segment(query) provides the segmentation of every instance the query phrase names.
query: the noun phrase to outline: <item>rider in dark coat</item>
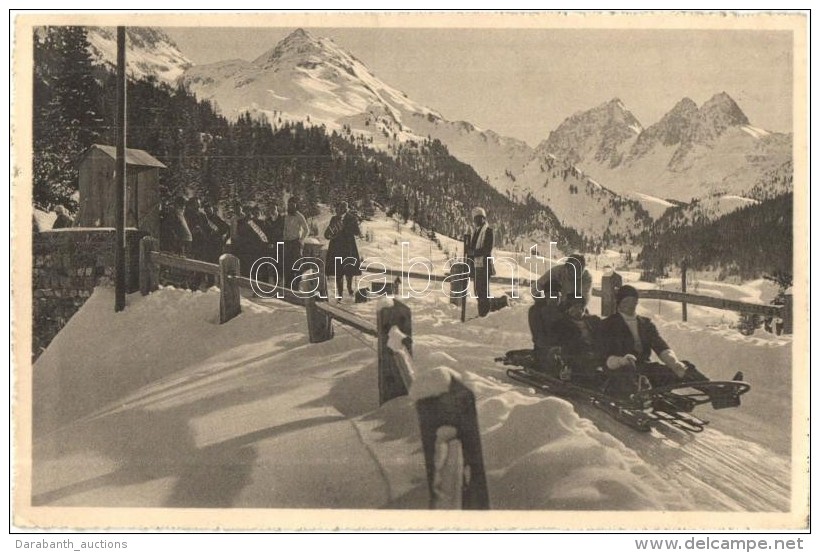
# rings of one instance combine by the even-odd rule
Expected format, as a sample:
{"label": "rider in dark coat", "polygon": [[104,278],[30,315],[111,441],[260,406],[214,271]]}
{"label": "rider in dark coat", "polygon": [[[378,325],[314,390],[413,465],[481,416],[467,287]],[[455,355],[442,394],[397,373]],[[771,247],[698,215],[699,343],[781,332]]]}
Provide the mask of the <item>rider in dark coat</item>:
{"label": "rider in dark coat", "polygon": [[[617,312],[604,320],[601,324],[599,335],[601,352],[610,377],[607,392],[613,395],[627,395],[640,389],[639,377],[644,377],[652,387],[659,387],[685,382],[705,381],[709,379],[701,373],[691,364],[678,360],[675,353],[661,336],[651,319],[635,314],[639,293],[634,287],[626,285],[619,288],[616,294]],[[663,363],[649,361],[653,351]]]}
{"label": "rider in dark coat", "polygon": [[[601,318],[587,313],[583,298],[572,298],[567,301],[556,319],[547,330],[554,341],[553,345],[540,352],[536,352],[536,359],[539,369],[556,378],[571,379],[573,383],[588,386],[602,385],[602,372],[600,367],[604,364],[598,346]],[[570,369],[570,373],[562,374],[565,363]]]}
{"label": "rider in dark coat", "polygon": [[585,257],[580,254],[572,254],[564,263],[550,268],[535,282],[531,291],[534,301],[528,312],[528,320],[534,346],[535,354],[542,369],[547,370],[552,358],[549,352],[551,348],[560,345],[560,336],[556,335],[555,326],[564,318],[571,304],[578,303],[582,309],[588,304],[591,295],[592,277],[585,267]]}

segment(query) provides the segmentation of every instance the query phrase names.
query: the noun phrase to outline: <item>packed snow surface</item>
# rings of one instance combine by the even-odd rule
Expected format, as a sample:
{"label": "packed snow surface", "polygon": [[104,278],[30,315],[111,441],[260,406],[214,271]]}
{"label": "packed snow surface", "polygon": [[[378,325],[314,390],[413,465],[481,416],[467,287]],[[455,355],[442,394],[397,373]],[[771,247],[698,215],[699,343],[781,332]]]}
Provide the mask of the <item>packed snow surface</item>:
{"label": "packed snow surface", "polygon": [[[33,501],[35,505],[175,507],[368,508],[426,508],[428,496],[414,399],[405,395],[379,406],[376,340],[335,322],[333,340],[310,345],[304,310],[276,300],[242,299],[242,314],[225,324],[218,325],[219,293],[163,288],[147,296],[129,295],[127,310],[114,314],[114,290],[100,286],[34,365],[34,414]],[[493,509],[713,511],[787,511],[790,505],[790,418],[771,415],[791,413],[791,338],[766,334],[744,337],[719,319],[728,313],[690,306],[688,323],[680,322],[680,305],[647,301],[638,306],[641,313],[651,316],[681,357],[692,361],[714,379],[728,379],[739,369],[754,386],[739,409],[698,412],[711,421],[704,433],[693,435],[672,428],[641,435],[589,406],[539,394],[509,380],[494,359],[508,350],[530,347],[526,297],[481,320],[471,300],[466,324],[459,321],[460,311],[440,292],[405,300],[413,312],[413,360],[416,376],[412,397],[423,397],[444,389],[451,378],[458,378],[475,393],[491,502]],[[402,252],[393,242],[406,238],[412,255],[436,254],[430,262],[439,271],[445,252],[396,222],[378,219],[363,226],[377,235],[373,241],[360,243],[363,257],[380,255],[396,268]],[[355,304],[346,299],[338,306],[374,321],[378,302]],[[750,294],[761,283],[750,283],[747,290],[728,295]],[[591,312],[600,311],[598,299],[592,300]]]}

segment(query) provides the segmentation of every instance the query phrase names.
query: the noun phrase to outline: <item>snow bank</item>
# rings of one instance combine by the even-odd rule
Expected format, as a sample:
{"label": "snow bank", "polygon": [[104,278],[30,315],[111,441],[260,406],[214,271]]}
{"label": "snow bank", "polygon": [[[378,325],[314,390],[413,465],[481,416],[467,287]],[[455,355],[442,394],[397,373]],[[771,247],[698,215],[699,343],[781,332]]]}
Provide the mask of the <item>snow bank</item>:
{"label": "snow bank", "polygon": [[446,366],[441,366],[431,370],[420,372],[415,379],[409,392],[410,397],[415,401],[431,397],[435,397],[448,392],[453,379],[461,380],[459,374]]}
{"label": "snow bank", "polygon": [[[561,506],[647,508],[684,504],[679,496],[671,503],[645,486],[634,491],[635,473],[653,473],[624,448],[605,453],[601,442],[614,442],[574,412],[571,404],[558,399],[538,397],[488,376],[441,366],[419,372],[411,394],[378,408],[374,346],[361,337],[338,329],[332,342],[308,345],[303,311],[274,301],[262,306],[243,301],[243,314],[223,326],[216,323],[217,292],[197,293],[165,288],[146,297],[130,296],[126,312],[114,314],[112,289],[99,288],[35,364],[37,406],[35,496],[42,503],[96,505],[111,502],[157,506],[176,501],[196,505],[199,500],[183,479],[190,462],[233,444],[246,448],[219,458],[226,474],[214,476],[214,486],[237,486],[230,495],[231,505],[375,507],[398,504],[412,496],[416,508],[426,507],[426,496],[414,490],[426,489],[413,399],[440,393],[457,377],[476,392],[494,507],[501,508],[557,508]],[[584,473],[547,470],[549,466],[597,467],[601,474],[586,483],[598,493],[584,492],[584,499],[567,499],[573,480],[587,478]],[[113,484],[72,494],[77,481],[89,477],[79,466],[97,475],[131,474],[129,486]],[[464,350],[450,346],[447,351],[433,350],[417,359],[417,365],[433,359],[456,361]],[[134,478],[145,467],[160,462],[155,474]],[[237,483],[229,475],[241,466],[246,475]],[[614,494],[602,481],[618,483]],[[338,467],[344,466],[345,478],[339,478]]]}
{"label": "snow bank", "polygon": [[[697,438],[682,432],[639,434],[589,405],[541,395],[510,381],[494,358],[508,350],[530,347],[526,301],[477,319],[475,300],[468,301],[468,322],[460,323],[460,310],[439,294],[404,301],[412,308],[415,378],[410,397],[399,397],[379,407],[376,340],[336,323],[332,341],[308,344],[304,310],[273,300],[242,300],[242,314],[225,325],[217,325],[218,291],[193,292],[164,288],[146,297],[131,295],[125,312],[113,313],[113,290],[99,287],[34,365],[34,498],[36,504],[98,506],[426,508],[428,497],[414,399],[442,393],[456,377],[475,393],[491,502],[495,509],[660,510],[782,510],[788,508],[789,433],[772,413],[790,413],[791,338],[745,337],[726,327],[705,328],[698,310],[690,307],[690,323],[680,323],[679,312],[656,313],[653,302],[641,302],[641,313],[650,315],[681,358],[692,360],[712,378],[727,378],[742,369],[753,386],[741,408],[708,413],[709,429]],[[396,256],[395,240],[406,237],[415,253],[431,248],[427,240],[383,220],[372,223],[376,241],[362,244],[362,250]],[[341,303],[340,307],[372,320],[382,301],[359,304]],[[596,297],[589,310],[599,313],[600,303]]]}

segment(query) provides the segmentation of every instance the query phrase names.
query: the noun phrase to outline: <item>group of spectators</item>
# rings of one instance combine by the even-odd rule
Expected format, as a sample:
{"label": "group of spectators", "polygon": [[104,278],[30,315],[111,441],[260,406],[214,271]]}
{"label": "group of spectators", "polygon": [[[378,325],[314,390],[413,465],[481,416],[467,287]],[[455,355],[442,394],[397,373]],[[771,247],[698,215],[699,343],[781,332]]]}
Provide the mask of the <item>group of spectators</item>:
{"label": "group of spectators", "polygon": [[[302,256],[302,246],[310,231],[307,221],[299,210],[299,200],[296,196],[289,199],[286,212],[280,215],[277,204],[264,205],[252,204],[236,207],[233,227],[220,217],[212,205],[203,206],[198,197],[187,199],[179,197],[174,200],[173,210],[164,217],[162,233],[163,248],[179,255],[216,264],[223,253],[232,253],[240,260],[240,274],[271,283],[273,275],[269,264],[259,264],[259,270],[251,274],[255,262],[261,258],[276,259],[277,284],[290,286],[297,274],[292,267],[294,262]],[[283,244],[277,249],[279,243]]]}
{"label": "group of spectators", "polygon": [[173,253],[199,260],[216,263],[224,250],[226,242],[230,236],[230,226],[217,213],[214,207],[210,205],[203,205],[198,197],[187,199],[178,196],[173,202],[171,211],[164,214],[161,233],[163,248]]}

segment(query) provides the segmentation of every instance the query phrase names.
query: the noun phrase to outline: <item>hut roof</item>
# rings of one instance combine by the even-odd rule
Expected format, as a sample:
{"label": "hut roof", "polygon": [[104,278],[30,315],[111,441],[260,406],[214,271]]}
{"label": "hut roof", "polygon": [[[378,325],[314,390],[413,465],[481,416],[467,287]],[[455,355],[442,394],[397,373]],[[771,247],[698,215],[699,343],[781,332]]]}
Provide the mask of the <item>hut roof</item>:
{"label": "hut roof", "polygon": [[[126,164],[134,166],[142,166],[162,168],[167,168],[164,164],[147,152],[143,150],[130,148],[126,148]],[[113,159],[116,159],[116,147],[107,145],[93,144],[81,155],[81,160],[85,158],[92,150],[97,149],[104,153]]]}

